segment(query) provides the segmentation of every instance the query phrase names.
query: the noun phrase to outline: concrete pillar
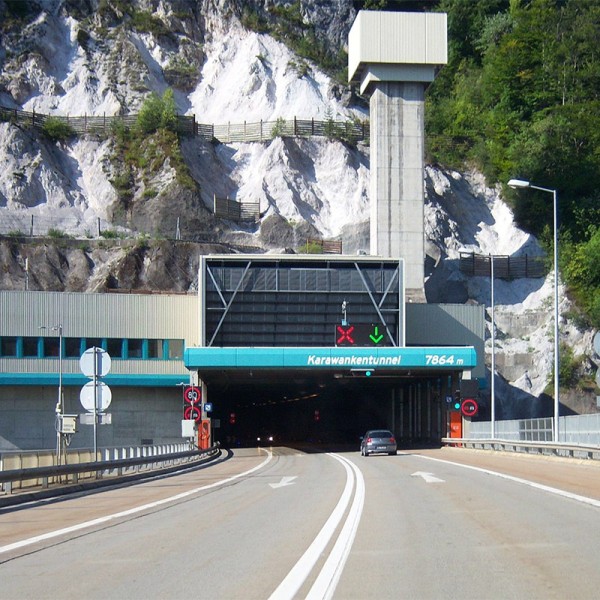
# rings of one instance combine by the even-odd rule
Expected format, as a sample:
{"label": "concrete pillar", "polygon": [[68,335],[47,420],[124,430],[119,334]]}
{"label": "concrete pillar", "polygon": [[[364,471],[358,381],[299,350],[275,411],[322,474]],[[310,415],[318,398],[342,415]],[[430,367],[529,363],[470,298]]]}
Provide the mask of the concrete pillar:
{"label": "concrete pillar", "polygon": [[425,84],[418,82],[379,82],[372,85],[373,90],[370,100],[371,130],[371,182],[370,249],[372,255],[388,257],[402,257],[405,261],[405,283],[407,299],[424,300],[423,286],[424,280],[424,187],[423,183],[424,151],[424,100]]}

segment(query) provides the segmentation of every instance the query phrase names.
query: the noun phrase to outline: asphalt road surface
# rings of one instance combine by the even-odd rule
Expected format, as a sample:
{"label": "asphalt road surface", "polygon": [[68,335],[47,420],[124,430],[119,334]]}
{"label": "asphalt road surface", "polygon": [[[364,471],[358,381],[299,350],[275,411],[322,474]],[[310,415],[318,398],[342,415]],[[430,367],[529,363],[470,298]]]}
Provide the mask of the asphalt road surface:
{"label": "asphalt road surface", "polygon": [[214,600],[311,598],[362,599],[538,598],[585,599],[600,598],[600,464],[590,462],[453,449],[401,452],[396,456],[361,457],[358,452],[334,453],[307,453],[287,447],[241,450],[218,465],[152,481],[0,510],[0,598],[171,599],[209,598]]}

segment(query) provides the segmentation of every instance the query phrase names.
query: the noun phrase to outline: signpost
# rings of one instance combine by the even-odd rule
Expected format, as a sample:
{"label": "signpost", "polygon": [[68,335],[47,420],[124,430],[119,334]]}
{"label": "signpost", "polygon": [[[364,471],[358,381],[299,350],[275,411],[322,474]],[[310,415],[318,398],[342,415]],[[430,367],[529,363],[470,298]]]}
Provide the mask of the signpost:
{"label": "signpost", "polygon": [[[93,412],[94,460],[97,460],[97,427],[100,415],[100,423],[105,424],[110,423],[110,418],[104,412],[111,402],[112,396],[110,388],[103,382],[99,382],[98,378],[106,376],[110,370],[111,366],[111,359],[109,354],[104,350],[95,346],[86,350],[80,358],[80,367],[82,372],[85,376],[89,377],[93,380],[84,385],[80,393],[80,401],[83,407],[89,412]],[[82,424],[87,420],[82,419]]]}

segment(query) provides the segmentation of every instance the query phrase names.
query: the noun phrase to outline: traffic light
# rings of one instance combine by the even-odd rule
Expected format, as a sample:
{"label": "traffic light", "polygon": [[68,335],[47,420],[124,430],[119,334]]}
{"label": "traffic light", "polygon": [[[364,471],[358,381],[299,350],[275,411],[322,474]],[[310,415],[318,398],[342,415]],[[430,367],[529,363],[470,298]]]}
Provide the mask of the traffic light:
{"label": "traffic light", "polygon": [[460,410],[461,408],[461,394],[460,390],[456,390],[454,394],[454,398],[453,401],[451,405],[452,410]]}
{"label": "traffic light", "polygon": [[236,423],[236,414],[234,413],[230,413],[229,418],[229,422],[232,426],[233,425]]}
{"label": "traffic light", "polygon": [[197,424],[201,419],[201,389],[195,386],[189,386],[184,389],[183,396],[183,420],[194,420]]}

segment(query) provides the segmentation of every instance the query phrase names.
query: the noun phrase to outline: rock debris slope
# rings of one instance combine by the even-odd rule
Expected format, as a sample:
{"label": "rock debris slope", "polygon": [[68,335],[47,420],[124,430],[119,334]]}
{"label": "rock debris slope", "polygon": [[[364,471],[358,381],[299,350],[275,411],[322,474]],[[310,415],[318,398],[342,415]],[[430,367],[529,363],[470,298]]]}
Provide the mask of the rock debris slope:
{"label": "rock debris slope", "polygon": [[[215,143],[185,135],[181,141],[182,167],[176,155],[125,171],[114,135],[89,135],[53,142],[32,128],[4,117],[0,122],[0,256],[3,265],[2,288],[95,291],[113,289],[194,290],[199,255],[206,252],[257,251],[294,251],[311,239],[342,238],[344,253],[355,253],[369,248],[369,146],[324,138],[273,137],[257,143]],[[127,13],[120,2],[41,0],[30,11],[4,20],[0,45],[0,107],[46,115],[102,117],[137,113],[151,90],[160,95],[172,88],[178,113],[194,117],[197,123],[216,125],[275,122],[279,119],[367,119],[367,108],[317,66],[301,58],[271,36],[245,29],[239,18],[245,10],[262,10],[272,3],[253,1],[134,0]],[[489,278],[466,278],[457,268],[460,251],[509,255],[541,253],[535,239],[515,227],[511,213],[496,189],[488,188],[479,174],[446,172],[429,166],[426,170],[427,297],[429,302],[490,302]],[[507,415],[524,413],[543,392],[551,369],[551,312],[552,280],[496,281],[497,365],[508,385],[499,385]],[[351,0],[324,2],[313,0],[301,4],[303,22],[334,48],[342,48],[355,15]],[[260,222],[240,224],[213,216],[214,196],[259,205]],[[589,336],[563,323],[575,352],[588,352]],[[140,156],[155,158],[149,146],[167,142],[152,138],[135,150]],[[55,231],[54,241],[35,236]]]}

